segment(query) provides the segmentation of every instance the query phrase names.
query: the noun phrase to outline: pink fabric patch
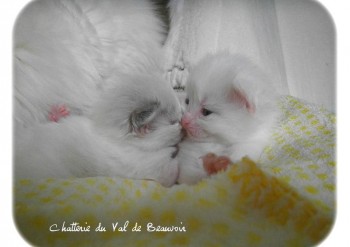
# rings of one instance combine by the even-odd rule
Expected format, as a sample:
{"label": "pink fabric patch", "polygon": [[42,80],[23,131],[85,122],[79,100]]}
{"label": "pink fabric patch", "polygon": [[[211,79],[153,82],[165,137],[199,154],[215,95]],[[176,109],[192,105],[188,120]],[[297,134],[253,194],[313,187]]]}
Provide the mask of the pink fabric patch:
{"label": "pink fabric patch", "polygon": [[69,109],[64,105],[56,105],[52,106],[50,111],[49,114],[48,119],[53,122],[57,122],[62,118],[66,117],[70,115]]}

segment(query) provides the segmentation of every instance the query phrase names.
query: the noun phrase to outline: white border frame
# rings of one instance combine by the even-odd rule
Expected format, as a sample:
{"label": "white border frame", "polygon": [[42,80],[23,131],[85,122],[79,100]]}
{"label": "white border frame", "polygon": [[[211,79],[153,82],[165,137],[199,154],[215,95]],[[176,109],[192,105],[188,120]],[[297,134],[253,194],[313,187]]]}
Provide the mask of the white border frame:
{"label": "white border frame", "polygon": [[[331,15],[335,24],[337,44],[337,134],[337,151],[338,155],[337,164],[337,213],[336,222],[330,234],[320,246],[324,247],[331,246],[343,246],[347,238],[348,234],[347,227],[350,221],[350,206],[348,193],[346,193],[350,187],[350,160],[345,150],[349,144],[350,137],[349,104],[349,92],[350,76],[349,61],[345,61],[350,57],[350,43],[348,23],[350,22],[349,3],[346,1],[320,0],[319,2],[326,8]],[[1,163],[3,170],[0,176],[1,185],[0,235],[1,233],[3,243],[11,243],[11,246],[29,246],[27,242],[20,236],[13,221],[12,196],[12,31],[14,23],[18,15],[23,8],[29,1],[27,0],[17,0],[13,1],[0,1],[0,28],[2,35],[0,42],[1,81],[0,96],[1,102],[0,106],[1,118],[0,137]]]}

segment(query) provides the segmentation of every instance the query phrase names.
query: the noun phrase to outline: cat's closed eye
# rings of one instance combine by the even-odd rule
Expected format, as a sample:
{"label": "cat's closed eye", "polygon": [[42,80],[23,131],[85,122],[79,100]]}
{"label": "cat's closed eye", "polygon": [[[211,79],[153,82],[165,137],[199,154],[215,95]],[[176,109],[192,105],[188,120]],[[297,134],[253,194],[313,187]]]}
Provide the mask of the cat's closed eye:
{"label": "cat's closed eye", "polygon": [[172,125],[179,124],[179,120],[170,120],[170,125]]}
{"label": "cat's closed eye", "polygon": [[213,113],[213,112],[205,108],[204,107],[201,111],[201,112],[203,116],[207,116]]}
{"label": "cat's closed eye", "polygon": [[143,127],[147,127],[149,130],[149,124],[151,121],[156,115],[156,111],[159,107],[159,103],[157,102],[153,102],[148,104],[140,109],[135,110],[131,115],[129,121],[131,129],[132,130],[137,132]]}
{"label": "cat's closed eye", "polygon": [[132,117],[134,117],[134,121],[136,124],[137,125],[141,123],[142,124],[153,114],[154,110],[155,109],[147,109],[138,113],[134,113],[136,114]]}

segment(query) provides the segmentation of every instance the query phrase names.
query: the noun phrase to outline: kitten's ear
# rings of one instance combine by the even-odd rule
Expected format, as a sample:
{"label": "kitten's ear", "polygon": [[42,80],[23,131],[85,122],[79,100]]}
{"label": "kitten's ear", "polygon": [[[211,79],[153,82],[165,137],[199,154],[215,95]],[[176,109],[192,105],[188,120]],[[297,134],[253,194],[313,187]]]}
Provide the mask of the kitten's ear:
{"label": "kitten's ear", "polygon": [[245,93],[241,90],[236,88],[232,88],[229,93],[229,98],[230,102],[231,102],[245,108],[248,112],[253,113],[255,112],[255,107],[254,103],[249,100]]}
{"label": "kitten's ear", "polygon": [[143,136],[149,133],[150,131],[150,123],[154,118],[156,116],[157,110],[159,107],[159,103],[157,102],[150,102],[135,110],[131,113],[129,120],[130,128],[130,132],[134,132],[135,133],[139,136]]}

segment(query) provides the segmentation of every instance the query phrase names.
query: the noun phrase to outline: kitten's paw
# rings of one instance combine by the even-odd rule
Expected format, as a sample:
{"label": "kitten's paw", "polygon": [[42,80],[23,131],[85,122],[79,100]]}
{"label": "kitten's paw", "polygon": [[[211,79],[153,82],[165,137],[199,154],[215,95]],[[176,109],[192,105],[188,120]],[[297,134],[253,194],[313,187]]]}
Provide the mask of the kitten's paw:
{"label": "kitten's paw", "polygon": [[222,171],[226,170],[228,166],[232,163],[230,159],[228,157],[224,156],[216,156],[215,154],[211,153],[210,153],[202,157],[203,162],[203,166],[208,175],[216,174],[217,173],[220,171]]}
{"label": "kitten's paw", "polygon": [[170,162],[169,162],[160,168],[161,169],[159,178],[157,180],[159,183],[165,187],[170,187],[175,184],[179,175],[179,166],[177,160],[173,159],[171,159]]}

